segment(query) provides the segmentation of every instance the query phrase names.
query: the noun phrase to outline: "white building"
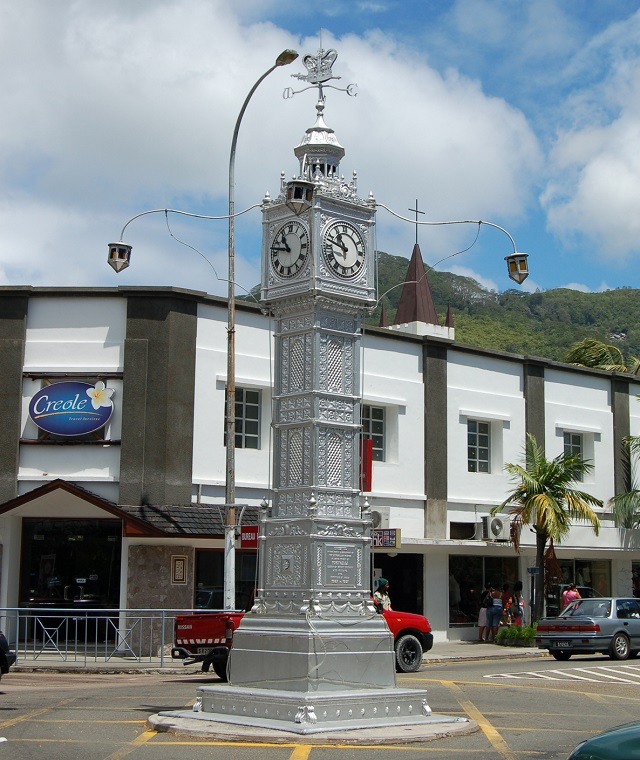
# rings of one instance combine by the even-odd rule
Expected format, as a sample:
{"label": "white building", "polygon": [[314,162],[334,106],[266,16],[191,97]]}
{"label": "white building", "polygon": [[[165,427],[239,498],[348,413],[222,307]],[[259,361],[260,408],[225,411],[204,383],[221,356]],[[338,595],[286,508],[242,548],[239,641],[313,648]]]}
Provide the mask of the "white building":
{"label": "white building", "polygon": [[[192,608],[196,603],[221,607],[223,522],[225,466],[226,301],[199,293],[166,288],[69,289],[0,287],[0,349],[3,369],[0,396],[0,607],[96,605],[110,607]],[[517,556],[506,532],[485,538],[486,519],[511,488],[503,464],[522,460],[525,432],[533,433],[551,458],[570,445],[595,465],[582,487],[604,501],[600,537],[585,525],[574,525],[568,539],[555,550],[566,577],[605,593],[632,594],[633,574],[640,574],[640,542],[634,532],[615,528],[606,503],[625,486],[621,441],[626,434],[640,434],[640,385],[637,378],[460,345],[451,339],[452,329],[439,329],[440,338],[396,329],[367,328],[363,338],[363,422],[374,438],[373,488],[366,496],[383,525],[402,530],[400,548],[375,550],[376,570],[390,580],[393,606],[428,615],[437,639],[474,638],[479,594],[484,582],[527,581],[527,568],[534,564],[533,533],[522,532],[523,551]],[[255,509],[269,492],[271,467],[272,324],[255,306],[238,304],[236,349],[237,415],[236,485],[238,503],[250,505],[241,518],[245,526],[255,521]],[[39,430],[29,413],[33,397],[50,383],[83,382],[93,387],[101,380],[112,390],[113,414],[96,433],[60,436]],[[254,583],[255,549],[241,549],[238,541],[238,603],[242,606]]]}

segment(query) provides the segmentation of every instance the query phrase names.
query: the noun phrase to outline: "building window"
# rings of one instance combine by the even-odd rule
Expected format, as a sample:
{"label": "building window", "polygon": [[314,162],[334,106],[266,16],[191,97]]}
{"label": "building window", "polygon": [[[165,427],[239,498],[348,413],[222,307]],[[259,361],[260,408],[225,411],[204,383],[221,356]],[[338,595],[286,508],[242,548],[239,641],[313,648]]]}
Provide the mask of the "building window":
{"label": "building window", "polygon": [[[195,556],[195,590],[194,607],[198,609],[223,610],[224,605],[224,554],[223,550],[196,549]],[[249,610],[253,601],[253,594],[256,587],[257,557],[257,551],[246,551],[238,550],[235,555],[236,609]]]}
{"label": "building window", "polygon": [[[565,455],[576,455],[583,459],[583,437],[580,433],[564,432],[564,451]],[[577,478],[578,481],[582,481],[584,476],[580,473]]]}
{"label": "building window", "polygon": [[490,423],[474,420],[467,420],[467,427],[468,453],[468,472],[475,472],[490,473]]}
{"label": "building window", "polygon": [[375,461],[385,461],[385,411],[384,407],[379,407],[363,404],[361,414],[362,433],[364,438],[370,438],[373,444],[372,451],[372,459]]}
{"label": "building window", "polygon": [[[260,391],[241,388],[236,388],[235,409],[235,448],[260,449]],[[225,397],[225,428],[224,443],[226,447],[226,394]]]}

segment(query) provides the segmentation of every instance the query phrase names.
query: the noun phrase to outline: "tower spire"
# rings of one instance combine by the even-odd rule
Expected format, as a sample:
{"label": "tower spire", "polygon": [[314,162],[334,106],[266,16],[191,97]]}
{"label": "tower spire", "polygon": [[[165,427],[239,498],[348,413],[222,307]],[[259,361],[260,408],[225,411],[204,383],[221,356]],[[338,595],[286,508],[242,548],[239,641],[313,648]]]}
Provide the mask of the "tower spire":
{"label": "tower spire", "polygon": [[427,279],[419,244],[415,243],[407,272],[394,322],[394,325],[409,324],[413,322],[438,325],[438,318],[430,286]]}

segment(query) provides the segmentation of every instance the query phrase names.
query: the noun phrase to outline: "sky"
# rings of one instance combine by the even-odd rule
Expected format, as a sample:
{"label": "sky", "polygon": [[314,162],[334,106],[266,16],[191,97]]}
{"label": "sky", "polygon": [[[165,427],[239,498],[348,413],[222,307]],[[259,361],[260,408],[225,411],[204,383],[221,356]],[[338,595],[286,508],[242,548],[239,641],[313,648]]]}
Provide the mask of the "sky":
{"label": "sky", "polygon": [[[249,89],[286,47],[314,55],[319,48],[337,50],[335,87],[357,84],[357,96],[328,88],[324,118],[347,151],[340,170],[349,180],[356,170],[359,192],[409,218],[417,200],[421,221],[484,220],[508,230],[519,251],[529,253],[530,276],[522,288],[529,291],[568,287],[589,292],[640,284],[640,0],[326,0],[314,3],[277,0],[0,0],[0,285],[67,286],[169,285],[223,295],[227,292],[227,222],[161,213],[144,215],[129,224],[123,239],[133,246],[132,265],[118,275],[106,264],[107,243],[117,241],[127,220],[147,210],[168,208],[216,217],[227,214],[229,154],[234,125]],[[304,88],[292,75],[305,72],[300,59],[269,74],[250,100],[240,127],[235,168],[235,202],[237,212],[278,194],[281,174],[293,178],[299,166],[292,151],[315,120],[315,90],[283,98],[285,88]],[[500,291],[517,286],[507,278],[504,257],[513,251],[507,235],[494,227],[471,225],[419,226],[417,233],[425,264],[475,278],[485,286]],[[258,207],[236,219],[236,278],[239,293],[259,283],[262,224]],[[378,249],[410,258],[417,228],[380,208],[377,213]]]}

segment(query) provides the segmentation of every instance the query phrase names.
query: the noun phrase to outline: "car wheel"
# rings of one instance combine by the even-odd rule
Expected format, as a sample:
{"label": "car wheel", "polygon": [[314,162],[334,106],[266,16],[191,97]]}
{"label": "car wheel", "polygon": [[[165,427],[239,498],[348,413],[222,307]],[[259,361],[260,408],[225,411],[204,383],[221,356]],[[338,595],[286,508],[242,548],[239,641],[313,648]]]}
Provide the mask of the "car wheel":
{"label": "car wheel", "polygon": [[617,633],[612,639],[609,651],[609,658],[617,660],[624,660],[629,658],[630,652],[630,647],[629,640],[625,634]]}
{"label": "car wheel", "polygon": [[569,660],[571,656],[571,652],[563,650],[550,650],[553,657],[557,660],[561,661],[565,661]]}
{"label": "car wheel", "polygon": [[421,664],[423,651],[420,641],[413,635],[409,634],[405,634],[398,639],[395,645],[396,662],[397,670],[401,672],[414,672],[418,670]]}
{"label": "car wheel", "polygon": [[227,661],[223,662],[213,662],[212,666],[216,674],[223,682],[227,682],[228,679],[227,674]]}

